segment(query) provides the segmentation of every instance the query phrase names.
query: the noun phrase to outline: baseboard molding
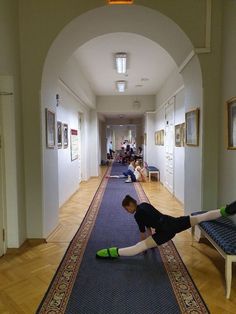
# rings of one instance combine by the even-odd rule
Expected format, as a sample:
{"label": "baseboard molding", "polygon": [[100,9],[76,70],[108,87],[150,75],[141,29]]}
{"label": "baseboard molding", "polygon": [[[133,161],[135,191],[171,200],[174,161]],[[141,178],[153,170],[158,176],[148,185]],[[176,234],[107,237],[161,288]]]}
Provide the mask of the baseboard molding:
{"label": "baseboard molding", "polygon": [[[63,206],[69,201],[70,201],[75,194],[79,191],[80,186],[80,183],[77,189],[64,203],[59,207],[59,212]],[[79,182],[81,183],[83,181]]]}
{"label": "baseboard molding", "polygon": [[34,238],[30,239],[26,239],[23,243],[19,248],[7,248],[6,255],[9,255],[14,254],[14,255],[20,252],[26,248],[30,246],[35,246],[46,243],[46,239],[42,238]]}
{"label": "baseboard molding", "polygon": [[184,208],[184,203],[183,203],[174,195],[173,195],[178,203]]}

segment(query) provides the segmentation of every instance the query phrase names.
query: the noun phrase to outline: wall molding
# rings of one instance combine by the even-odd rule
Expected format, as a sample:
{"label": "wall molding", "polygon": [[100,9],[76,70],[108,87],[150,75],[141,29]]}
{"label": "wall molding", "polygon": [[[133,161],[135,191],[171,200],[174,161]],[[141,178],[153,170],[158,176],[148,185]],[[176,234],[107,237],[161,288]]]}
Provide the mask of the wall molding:
{"label": "wall molding", "polygon": [[210,53],[211,51],[211,35],[212,27],[211,29],[212,17],[212,0],[206,0],[206,18],[205,35],[205,47],[196,48],[194,49],[197,54]]}
{"label": "wall molding", "polygon": [[192,50],[182,63],[178,68],[179,73],[183,73],[182,72],[184,69],[196,54],[194,50]]}
{"label": "wall molding", "polygon": [[205,36],[205,47],[193,48],[193,49],[184,60],[180,66],[178,68],[180,74],[189,63],[193,58],[195,55],[202,54],[211,53],[211,32],[212,12],[212,0],[206,0],[206,17]]}
{"label": "wall molding", "polygon": [[177,96],[177,94],[181,92],[185,87],[184,85],[181,85],[175,92],[170,95],[172,96],[170,96],[159,106],[158,107],[153,113],[156,113],[165,107],[168,102],[173,98]]}
{"label": "wall molding", "polygon": [[74,90],[68,85],[67,84],[62,78],[59,78],[59,82],[67,92],[69,92],[71,96],[73,96],[76,100],[77,101],[81,104],[84,109],[89,110],[91,109],[82,99],[75,91],[74,93]]}

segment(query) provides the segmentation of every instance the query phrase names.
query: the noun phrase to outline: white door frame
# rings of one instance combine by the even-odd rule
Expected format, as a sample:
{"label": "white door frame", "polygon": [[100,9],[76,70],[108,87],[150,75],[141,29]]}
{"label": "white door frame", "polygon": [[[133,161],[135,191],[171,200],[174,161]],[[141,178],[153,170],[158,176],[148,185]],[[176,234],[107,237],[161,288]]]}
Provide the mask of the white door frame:
{"label": "white door frame", "polygon": [[3,100],[2,98],[5,97],[9,97],[13,94],[12,93],[8,93],[0,90],[0,257],[6,253],[7,247],[6,243],[7,231],[7,223],[6,219],[7,215],[6,210],[6,186],[5,167],[4,141],[3,114],[3,108],[2,104]]}
{"label": "white door frame", "polygon": [[[2,144],[1,154],[2,158],[2,184],[3,188],[1,190],[3,194],[3,209],[5,237],[4,251],[5,253],[7,248],[16,248],[20,246],[19,235],[19,217],[17,179],[17,165],[16,142],[15,115],[15,107],[13,91],[14,91],[13,80],[13,76],[0,76],[0,92],[2,95],[0,98],[1,120]],[[3,233],[0,229],[0,235]]]}

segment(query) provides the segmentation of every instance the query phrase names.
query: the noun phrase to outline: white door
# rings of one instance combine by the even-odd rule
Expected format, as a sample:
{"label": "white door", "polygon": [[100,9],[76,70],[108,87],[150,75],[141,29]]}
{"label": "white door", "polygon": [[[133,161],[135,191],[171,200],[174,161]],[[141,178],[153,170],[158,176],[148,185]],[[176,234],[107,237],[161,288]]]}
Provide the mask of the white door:
{"label": "white door", "polygon": [[170,101],[169,101],[165,108],[165,186],[172,194],[174,189],[173,185],[174,181],[174,128],[174,103],[175,99],[174,98]]}
{"label": "white door", "polygon": [[0,96],[0,256],[2,256],[5,252],[5,245],[4,240],[5,242],[4,229],[4,194],[5,196],[4,189],[4,167],[3,160],[4,162],[3,153],[3,145],[2,126],[2,107],[1,100],[2,96]]}

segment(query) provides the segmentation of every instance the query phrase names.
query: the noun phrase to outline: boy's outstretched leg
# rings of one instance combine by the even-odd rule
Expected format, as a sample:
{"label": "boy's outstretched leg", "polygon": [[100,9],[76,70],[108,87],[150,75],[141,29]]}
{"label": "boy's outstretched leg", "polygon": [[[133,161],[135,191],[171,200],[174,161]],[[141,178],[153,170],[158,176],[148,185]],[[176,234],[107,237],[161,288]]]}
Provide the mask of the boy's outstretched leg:
{"label": "boy's outstretched leg", "polygon": [[117,258],[120,256],[133,256],[141,253],[147,250],[152,248],[157,247],[157,245],[155,241],[153,240],[152,236],[149,236],[148,238],[142,241],[137,243],[136,245],[124,248],[120,248],[120,249],[115,247],[106,249],[99,250],[96,255],[97,258]]}
{"label": "boy's outstretched leg", "polygon": [[191,225],[192,227],[202,222],[207,221],[214,220],[219,218],[223,216],[223,217],[227,217],[236,214],[236,201],[235,201],[230,204],[225,206],[220,209],[208,211],[208,212],[194,216],[191,216],[190,219]]}

